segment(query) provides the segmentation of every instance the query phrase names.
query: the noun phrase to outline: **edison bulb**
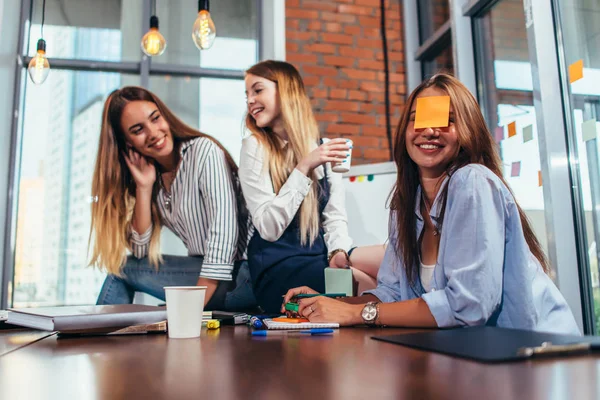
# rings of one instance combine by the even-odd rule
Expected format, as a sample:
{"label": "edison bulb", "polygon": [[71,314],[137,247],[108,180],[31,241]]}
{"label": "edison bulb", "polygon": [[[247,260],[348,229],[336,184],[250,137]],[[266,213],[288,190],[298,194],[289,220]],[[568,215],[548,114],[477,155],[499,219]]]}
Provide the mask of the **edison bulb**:
{"label": "edison bulb", "polygon": [[43,39],[39,39],[37,45],[37,51],[36,55],[32,58],[28,65],[28,71],[31,79],[33,83],[37,85],[41,84],[45,81],[48,76],[50,69],[50,65],[46,56],[46,44]]}
{"label": "edison bulb", "polygon": [[151,56],[160,56],[165,51],[167,44],[166,40],[163,35],[159,32],[157,28],[151,28],[142,38],[141,44],[142,50],[146,55]]}
{"label": "edison bulb", "polygon": [[213,21],[210,16],[210,13],[206,10],[199,11],[198,16],[194,23],[192,33],[192,37],[195,44],[198,49],[203,50],[210,48],[214,42],[216,35],[216,29]]}

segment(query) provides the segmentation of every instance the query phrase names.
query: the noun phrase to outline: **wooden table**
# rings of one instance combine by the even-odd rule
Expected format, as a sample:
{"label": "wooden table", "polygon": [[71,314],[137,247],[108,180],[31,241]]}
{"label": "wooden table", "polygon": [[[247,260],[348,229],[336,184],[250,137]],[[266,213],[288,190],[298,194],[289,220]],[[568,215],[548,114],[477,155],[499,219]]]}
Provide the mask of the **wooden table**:
{"label": "wooden table", "polygon": [[48,332],[28,330],[24,329],[8,329],[0,331],[0,357],[18,349],[28,345],[51,335],[53,333]]}
{"label": "wooden table", "polygon": [[299,399],[306,400],[329,399],[442,398],[453,399],[593,399],[600,398],[600,358],[593,355],[490,365],[417,350],[369,339],[374,335],[403,333],[409,330],[354,328],[341,329],[331,337],[287,337],[251,338],[245,326],[222,328],[216,331],[204,331],[201,339],[170,339],[165,335],[150,335],[61,339],[50,336],[0,357],[0,399],[163,399]]}

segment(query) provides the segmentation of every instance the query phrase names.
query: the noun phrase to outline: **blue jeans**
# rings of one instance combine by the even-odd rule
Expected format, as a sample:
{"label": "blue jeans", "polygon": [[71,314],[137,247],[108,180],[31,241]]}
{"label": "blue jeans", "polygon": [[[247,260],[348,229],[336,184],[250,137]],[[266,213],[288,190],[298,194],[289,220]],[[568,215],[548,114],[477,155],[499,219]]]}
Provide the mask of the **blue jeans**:
{"label": "blue jeans", "polygon": [[[165,301],[164,286],[195,286],[202,268],[203,257],[177,256],[163,255],[163,262],[158,269],[151,265],[147,257],[140,259],[129,256],[122,270],[122,276],[108,275],[105,280],[97,301],[97,305],[112,304],[128,304],[132,303],[136,291],[146,293]],[[218,287],[205,308],[207,310],[241,311],[255,308],[257,304],[253,293],[247,261],[240,261],[235,264],[232,281],[220,281]]]}

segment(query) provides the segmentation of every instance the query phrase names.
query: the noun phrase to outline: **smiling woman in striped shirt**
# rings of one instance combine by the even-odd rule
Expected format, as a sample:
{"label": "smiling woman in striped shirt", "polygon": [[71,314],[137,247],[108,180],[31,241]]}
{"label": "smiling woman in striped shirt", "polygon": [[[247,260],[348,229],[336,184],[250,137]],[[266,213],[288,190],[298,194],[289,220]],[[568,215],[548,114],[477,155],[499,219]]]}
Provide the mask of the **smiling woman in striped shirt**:
{"label": "smiling woman in striped shirt", "polygon": [[[190,127],[177,118],[158,97],[143,88],[125,87],[110,94],[104,105],[101,134],[92,187],[92,194],[96,200],[92,205],[91,239],[93,243],[91,264],[106,270],[108,274],[98,298],[98,304],[119,304],[132,302],[135,291],[144,292],[164,300],[164,286],[207,286],[205,303],[207,309],[245,309],[254,305],[247,264],[243,259],[247,239],[248,219],[240,192],[236,165],[229,153],[217,140]],[[159,242],[162,225],[167,227],[182,240],[189,252],[187,257],[161,255]],[[127,256],[128,248],[133,255]]]}

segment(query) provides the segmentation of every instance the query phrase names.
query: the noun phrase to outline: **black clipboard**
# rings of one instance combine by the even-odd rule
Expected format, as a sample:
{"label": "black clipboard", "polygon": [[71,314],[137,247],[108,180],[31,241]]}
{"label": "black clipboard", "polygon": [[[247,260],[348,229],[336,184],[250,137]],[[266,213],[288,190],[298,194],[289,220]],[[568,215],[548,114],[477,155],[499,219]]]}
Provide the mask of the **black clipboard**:
{"label": "black clipboard", "polygon": [[600,337],[565,335],[513,329],[484,326],[480,326],[406,334],[372,337],[373,339],[415,348],[488,363],[520,360],[543,355],[561,356],[571,354],[580,354],[600,349]]}

